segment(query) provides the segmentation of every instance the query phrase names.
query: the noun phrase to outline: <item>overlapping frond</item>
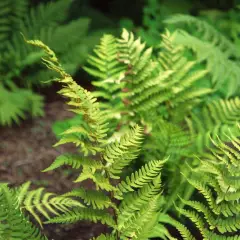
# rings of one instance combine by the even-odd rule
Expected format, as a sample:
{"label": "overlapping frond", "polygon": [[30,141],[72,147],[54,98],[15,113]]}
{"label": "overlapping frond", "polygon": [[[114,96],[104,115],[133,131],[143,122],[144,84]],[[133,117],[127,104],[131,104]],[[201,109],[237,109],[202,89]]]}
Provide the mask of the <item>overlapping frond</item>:
{"label": "overlapping frond", "polygon": [[93,190],[87,190],[83,188],[77,188],[68,193],[64,194],[64,196],[71,197],[76,197],[82,199],[86,205],[94,207],[92,208],[94,209],[102,209],[112,207],[114,206],[115,207],[110,198],[102,192],[101,191]]}
{"label": "overlapping frond", "polygon": [[68,105],[72,107],[71,111],[75,112],[77,114],[81,114],[85,120],[86,126],[81,126],[74,128],[74,127],[65,131],[62,138],[56,145],[67,143],[73,143],[77,146],[81,146],[81,150],[87,155],[89,152],[94,153],[101,151],[101,146],[105,141],[106,133],[108,129],[107,128],[106,118],[104,112],[99,110],[99,106],[92,94],[78,85],[72,78],[70,75],[65,72],[59,63],[53,51],[41,42],[42,41],[26,41],[33,45],[37,46],[41,48],[45,51],[46,55],[43,59],[48,68],[56,72],[60,75],[60,78],[56,78],[55,80],[63,84],[63,88],[59,92],[61,95],[70,99]]}
{"label": "overlapping frond", "polygon": [[240,101],[238,97],[227,100],[221,100],[223,99],[213,101],[206,104],[203,108],[199,114],[192,113],[191,116],[192,117],[186,118],[187,123],[189,127],[192,138],[192,140],[194,147],[194,151],[198,151],[199,153],[203,153],[206,148],[211,146],[211,141],[208,136],[210,136],[215,139],[217,135],[222,138],[226,139],[225,134],[231,129],[236,132],[237,131],[236,127],[236,123],[240,121]]}
{"label": "overlapping frond", "polygon": [[19,30],[19,26],[18,28],[19,21],[23,21],[22,20],[27,11],[28,1],[26,0],[21,0],[17,1],[11,0],[2,0],[0,3],[0,10],[1,8],[0,15],[0,35],[1,49],[3,48],[4,50],[4,47],[11,36],[13,32]]}
{"label": "overlapping frond", "polygon": [[143,153],[145,157],[145,161],[152,159],[164,159],[168,157],[170,161],[176,161],[183,156],[185,156],[189,153],[190,137],[189,132],[181,128],[177,125],[166,121],[162,119],[157,119],[152,125],[152,129],[151,134],[145,141],[143,148],[147,154]]}
{"label": "overlapping frond", "polygon": [[228,133],[229,143],[224,143],[221,139],[212,140],[214,146],[211,150],[211,154],[207,154],[202,158],[199,166],[194,171],[193,176],[187,179],[191,185],[195,188],[202,194],[206,201],[201,201],[203,202],[182,199],[183,202],[188,209],[178,209],[180,213],[191,219],[199,230],[205,239],[239,239],[238,232],[240,228],[239,221],[239,210],[240,210],[238,202],[240,197],[239,191],[240,183],[239,179],[240,157],[239,151],[240,149],[240,143],[235,134],[230,131]]}
{"label": "overlapping frond", "polygon": [[184,49],[182,47],[176,48],[174,47],[173,43],[175,36],[174,34],[171,35],[168,31],[162,35],[162,49],[157,60],[153,58],[151,48],[145,50],[145,44],[141,43],[140,39],[134,40],[134,35],[124,30],[121,41],[119,40],[121,44],[120,57],[121,61],[128,65],[129,70],[125,74],[124,80],[129,84],[124,87],[128,89],[123,100],[129,109],[135,112],[146,112],[151,109],[158,107],[162,105],[169,111],[173,108],[179,106],[184,103],[188,102],[188,111],[204,95],[211,93],[212,89],[204,88],[199,89],[195,87],[195,83],[206,76],[207,71],[203,70],[195,70],[194,68],[196,64],[195,62],[189,61],[183,56]]}
{"label": "overlapping frond", "polygon": [[[81,125],[70,127],[62,133],[63,137],[58,144],[70,143],[75,143],[87,155],[96,153],[96,156],[90,161],[90,156],[84,157],[77,154],[66,154],[58,157],[53,164],[44,171],[53,170],[64,165],[68,165],[81,171],[75,182],[80,182],[86,180],[91,180],[95,185],[96,190],[88,190],[81,187],[61,196],[65,198],[72,197],[80,200],[79,202],[85,204],[85,207],[76,207],[67,211],[60,215],[49,219],[46,223],[74,223],[81,220],[88,220],[94,222],[100,222],[109,226],[113,229],[112,235],[102,235],[97,239],[112,239],[112,236],[118,236],[122,239],[147,239],[153,226],[157,223],[158,218],[160,195],[161,197],[161,176],[160,172],[165,161],[153,161],[148,163],[123,181],[121,182],[114,180],[124,178],[123,169],[128,166],[137,158],[142,140],[143,132],[143,128],[136,125],[129,129],[119,139],[113,137],[107,139],[108,130],[106,126],[107,119],[105,110],[100,110],[98,104],[92,94],[79,86],[74,82],[70,75],[65,72],[59,63],[53,51],[40,41],[26,41],[29,43],[42,48],[47,56],[43,58],[43,62],[51,69],[59,73],[61,78],[55,80],[63,84],[63,88],[59,92],[62,96],[70,98],[69,105],[73,107],[72,111],[81,114],[83,122]],[[122,204],[117,205],[119,199]],[[39,190],[35,193],[37,194],[42,190]]]}
{"label": "overlapping frond", "polygon": [[103,210],[92,209],[88,208],[76,208],[70,212],[62,215],[61,216],[50,219],[47,223],[74,223],[81,220],[88,220],[96,223],[97,222],[101,222],[102,224],[106,224],[114,228],[115,226],[115,222],[113,218],[110,214]]}
{"label": "overlapping frond", "polygon": [[12,91],[8,89],[2,84],[0,84],[0,124],[3,125],[10,125],[14,122],[18,124],[21,120],[26,118],[26,113],[30,113],[34,117],[43,115],[43,97],[37,94],[32,92],[31,90],[15,87]]}
{"label": "overlapping frond", "polygon": [[71,166],[74,169],[78,169],[81,167],[90,167],[96,169],[100,169],[104,166],[103,165],[100,161],[92,161],[92,160],[87,158],[80,155],[74,154],[65,154],[58,156],[52,164],[42,172],[45,172],[55,170],[55,169],[65,165]]}
{"label": "overlapping frond", "polygon": [[131,176],[127,176],[125,180],[122,180],[117,186],[118,189],[116,197],[122,199],[122,195],[126,193],[133,192],[136,188],[140,188],[149,183],[158,176],[162,168],[165,161],[157,160],[153,161],[150,161],[143,166],[138,170],[132,173]]}
{"label": "overlapping frond", "polygon": [[142,139],[142,128],[137,125],[131,129],[127,132],[121,137],[120,141],[116,141],[109,144],[106,147],[103,155],[104,159],[108,162],[108,172],[110,173],[110,177],[118,179],[120,174],[122,173],[123,168],[127,166],[137,157],[140,150],[140,147]]}
{"label": "overlapping frond", "polygon": [[168,24],[181,24],[181,23],[190,25],[190,26],[195,28],[198,31],[195,31],[201,39],[212,44],[213,45],[217,47],[227,55],[229,56],[233,55],[239,57],[240,52],[239,51],[233,43],[229,40],[214,27],[205,21],[193,16],[181,14],[177,14],[171,16],[164,21]]}
{"label": "overlapping frond", "polygon": [[17,190],[17,195],[18,203],[22,211],[26,211],[30,213],[42,227],[42,217],[43,217],[48,220],[52,217],[58,215],[62,213],[68,212],[71,208],[76,207],[85,207],[79,202],[74,200],[69,197],[61,196],[57,196],[53,193],[45,192],[43,187],[35,190],[29,190],[30,183],[26,183]]}
{"label": "overlapping frond", "polygon": [[240,67],[238,62],[232,60],[232,57],[239,59],[240,53],[234,44],[223,35],[217,31],[214,27],[210,25],[206,22],[198,19],[194,17],[186,15],[177,15],[173,16],[166,20],[169,23],[175,24],[180,23],[188,23],[195,28],[197,27],[198,31],[193,31],[198,33],[197,37],[182,30],[179,31],[174,43],[182,45],[193,50],[196,54],[199,61],[206,61],[207,66],[207,70],[211,73],[212,77],[212,84],[216,89],[220,89],[222,94],[223,94],[227,97],[239,94],[239,82],[238,77],[240,73]]}
{"label": "overlapping frond", "polygon": [[1,204],[0,213],[0,232],[1,234],[0,239],[6,240],[7,239],[39,240],[47,240],[47,238],[40,233],[40,231],[31,224],[27,217],[26,218],[20,209],[18,202],[17,194],[13,190],[8,188],[6,184],[0,184],[0,206]]}

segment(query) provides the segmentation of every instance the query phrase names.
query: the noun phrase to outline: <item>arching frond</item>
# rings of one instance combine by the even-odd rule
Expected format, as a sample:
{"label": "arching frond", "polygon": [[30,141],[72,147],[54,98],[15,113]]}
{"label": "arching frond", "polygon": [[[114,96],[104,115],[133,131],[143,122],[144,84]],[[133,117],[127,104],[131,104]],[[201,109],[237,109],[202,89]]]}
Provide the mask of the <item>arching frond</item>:
{"label": "arching frond", "polygon": [[1,234],[0,239],[20,239],[43,240],[47,240],[47,238],[41,234],[39,230],[32,225],[28,219],[21,211],[18,204],[18,200],[17,196],[13,190],[8,188],[6,184],[1,184],[0,187],[0,206],[1,204],[0,213],[0,232]]}
{"label": "arching frond", "polygon": [[239,152],[240,146],[239,140],[232,131],[228,131],[228,137],[230,141],[228,145],[220,140],[221,139],[212,140],[214,147],[211,148],[211,154],[206,154],[201,160],[199,167],[196,168],[192,177],[187,179],[191,185],[195,188],[202,194],[206,201],[205,202],[186,200],[182,199],[182,202],[186,205],[188,209],[183,209],[177,208],[180,213],[191,219],[191,220],[199,230],[205,239],[238,239],[238,230],[240,229],[239,220],[239,206],[237,203],[240,197],[239,190],[240,185],[239,178],[239,170],[240,166],[239,162],[240,156]]}
{"label": "arching frond", "polygon": [[[227,97],[239,94],[239,84],[238,77],[240,73],[240,67],[238,62],[231,59],[233,57],[239,59],[240,53],[239,49],[237,49],[235,45],[222,34],[217,31],[214,27],[210,25],[206,22],[194,17],[186,15],[175,15],[166,20],[167,23],[175,24],[180,23],[188,23],[192,26],[194,26],[194,32],[198,33],[197,37],[182,30],[178,31],[177,38],[176,36],[175,43],[176,43],[192,49],[197,55],[198,61],[207,61],[207,69],[212,75],[212,84],[216,89],[220,89],[221,93]],[[197,26],[197,31],[195,30]]]}
{"label": "arching frond", "polygon": [[69,197],[61,196],[57,196],[53,193],[49,193],[44,191],[44,188],[40,188],[36,190],[30,190],[28,189],[30,185],[29,183],[25,183],[17,192],[18,203],[22,211],[26,211],[30,213],[42,227],[42,221],[41,216],[49,220],[53,216],[59,215],[60,213],[64,213],[69,211],[71,208],[76,207],[85,207],[79,202],[74,200]]}
{"label": "arching frond", "polygon": [[186,118],[186,120],[190,130],[194,146],[194,150],[196,150],[200,153],[203,153],[206,148],[211,146],[211,141],[209,137],[210,136],[216,140],[216,135],[226,140],[225,134],[227,134],[230,128],[236,133],[238,132],[236,124],[240,119],[240,101],[238,97],[232,99],[226,100],[216,100],[208,103],[203,108],[199,114],[192,113],[190,118]]}
{"label": "arching frond", "polygon": [[117,141],[111,143],[106,146],[103,157],[108,163],[108,173],[109,171],[111,177],[116,179],[120,178],[119,176],[122,172],[123,168],[129,165],[137,156],[139,152],[142,138],[142,128],[140,128],[137,124],[135,127],[129,130],[126,134],[122,136],[119,142]]}

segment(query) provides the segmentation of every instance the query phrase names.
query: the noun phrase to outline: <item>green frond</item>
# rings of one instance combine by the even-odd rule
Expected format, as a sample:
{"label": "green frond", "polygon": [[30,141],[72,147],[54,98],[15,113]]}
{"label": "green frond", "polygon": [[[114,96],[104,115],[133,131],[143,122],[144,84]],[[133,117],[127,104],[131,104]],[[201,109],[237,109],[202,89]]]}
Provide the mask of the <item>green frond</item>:
{"label": "green frond", "polygon": [[94,154],[98,151],[101,151],[101,146],[105,140],[107,129],[106,118],[104,112],[99,110],[99,105],[94,98],[91,93],[81,87],[74,81],[70,75],[65,72],[59,63],[53,51],[48,47],[38,40],[34,41],[29,40],[28,43],[37,46],[41,48],[45,51],[46,56],[43,58],[43,62],[47,65],[48,68],[59,74],[61,78],[54,79],[64,85],[63,87],[59,92],[61,95],[70,99],[68,103],[73,108],[69,109],[77,114],[81,114],[86,121],[86,126],[83,132],[82,131],[79,137],[79,129],[75,129],[75,131],[67,132],[63,133],[63,137],[58,144],[70,143],[74,143],[76,146],[80,146],[85,155],[86,155],[90,152]]}
{"label": "green frond", "polygon": [[150,161],[143,166],[138,170],[132,173],[130,177],[128,175],[125,180],[121,181],[117,186],[117,192],[115,197],[118,198],[122,199],[122,194],[130,192],[134,192],[135,188],[140,188],[149,183],[158,176],[163,166],[163,164],[167,161],[154,160],[156,161]]}
{"label": "green frond", "polygon": [[[162,214],[162,212],[159,216],[159,223],[161,224],[160,226],[162,229],[162,224],[168,224],[173,226],[177,228],[184,240],[196,240],[196,239],[191,233],[185,225],[179,222],[173,218],[166,214]],[[156,231],[157,230],[159,226],[157,224],[156,229],[157,227]],[[168,238],[171,240],[172,235]],[[159,236],[159,235],[160,234],[156,235]],[[165,233],[164,236],[166,235]]]}
{"label": "green frond", "polygon": [[[100,39],[100,44],[96,46],[94,50],[95,56],[89,56],[88,61],[88,62],[91,67],[84,67],[85,70],[90,74],[97,78],[98,81],[94,82],[93,80],[93,84],[97,86],[101,85],[104,89],[108,89],[111,93],[112,89],[111,85],[116,81],[118,80],[121,70],[124,70],[124,68],[120,66],[120,64],[118,60],[117,61],[118,53],[118,47],[117,40],[114,36],[110,35],[105,35]],[[111,83],[112,80],[112,84]]]}
{"label": "green frond", "polygon": [[[82,157],[81,155],[67,154],[58,157],[52,165],[44,171],[53,170],[64,165],[69,165],[81,171],[75,182],[81,182],[87,180],[91,180],[95,185],[95,190],[86,190],[82,187],[60,196],[66,199],[73,197],[81,201],[73,200],[79,203],[84,203],[87,207],[76,207],[68,209],[67,206],[61,215],[50,217],[46,223],[73,223],[83,220],[87,220],[95,222],[100,222],[113,228],[113,237],[118,236],[122,239],[126,239],[130,238],[135,239],[147,240],[151,233],[152,228],[157,224],[160,206],[163,201],[160,197],[161,193],[161,176],[160,171],[165,161],[153,161],[148,163],[130,176],[124,181],[120,182],[115,180],[123,176],[123,169],[131,164],[131,162],[137,158],[142,140],[143,128],[133,123],[128,124],[125,128],[129,129],[123,134],[122,132],[109,138],[106,134],[111,132],[107,129],[108,111],[100,110],[99,106],[92,94],[76,84],[73,80],[70,75],[65,72],[59,63],[57,58],[53,51],[40,41],[29,40],[28,43],[35,45],[43,49],[46,55],[43,60],[46,66],[60,75],[57,81],[63,84],[63,88],[58,92],[71,100],[67,103],[72,107],[72,111],[80,115],[82,120],[80,125],[75,125],[68,128],[62,133],[62,137],[57,145],[67,143],[73,143],[81,149],[86,155],[91,154],[95,154],[94,158],[90,162],[89,157]],[[136,61],[136,69],[140,70],[146,65],[147,67],[150,50],[146,50],[143,54],[140,62]],[[99,51],[102,50],[100,43],[99,50],[95,52],[100,58],[104,58]],[[121,55],[119,58],[120,62],[127,56]],[[99,63],[95,57],[90,60],[95,61],[94,64]],[[107,236],[102,235],[102,239],[108,239]],[[141,49],[136,51],[141,55]],[[120,207],[117,200],[121,200]],[[139,42],[132,44],[138,46]],[[41,190],[36,190],[39,195]],[[41,209],[40,213],[44,215]],[[140,43],[141,48],[144,46]],[[153,83],[149,82],[149,86]],[[26,191],[24,187],[22,191]],[[61,211],[61,207],[57,210]],[[109,239],[113,238],[109,235]]]}
{"label": "green frond", "polygon": [[[227,98],[234,95],[238,95],[239,84],[238,77],[240,72],[240,68],[238,64],[230,59],[226,53],[221,51],[219,47],[212,44],[208,42],[203,41],[198,38],[193,36],[182,30],[179,30],[176,35],[175,44],[184,46],[191,49],[196,53],[198,61],[202,62],[206,61],[206,68],[212,76],[211,78],[212,86],[216,89],[221,90],[222,94],[224,94]],[[223,92],[223,88],[225,88]]]}
{"label": "green frond", "polygon": [[[159,118],[151,124],[152,129],[151,131],[151,135],[147,137],[144,143],[143,147],[144,151],[145,161],[152,159],[162,159],[169,158],[169,161],[177,161],[181,157],[188,154],[189,150],[188,150],[190,143],[191,138],[188,131],[184,130],[177,125]],[[149,121],[151,118],[155,119],[154,115],[149,114]]]}
{"label": "green frond", "polygon": [[239,139],[235,136],[239,136],[239,131],[237,135],[229,129],[227,137],[229,138],[230,142],[226,144],[219,138],[211,139],[213,146],[211,149],[211,153],[207,154],[203,154],[200,164],[197,168],[193,170],[193,176],[187,178],[188,182],[203,195],[205,201],[196,201],[180,199],[187,208],[182,209],[177,208],[179,212],[193,221],[201,233],[204,239],[239,239],[238,232],[240,228],[239,219],[239,214],[240,208],[238,203],[240,195],[239,193],[240,187],[239,165],[240,153],[239,155],[240,144]]}
{"label": "green frond", "polygon": [[17,190],[17,200],[18,200],[17,204],[20,206],[21,210],[29,212],[36,220],[42,227],[42,223],[41,216],[49,220],[52,216],[58,215],[62,213],[68,212],[70,208],[77,207],[83,207],[83,205],[79,202],[74,200],[69,197],[61,196],[56,196],[56,195],[52,193],[44,192],[44,188],[40,188],[36,190],[29,190],[30,184],[31,183],[26,183],[18,189]]}
{"label": "green frond", "polygon": [[93,92],[93,96],[100,98],[108,101],[100,103],[101,108],[105,109],[109,109],[113,112],[115,108],[116,113],[112,113],[109,117],[110,118],[116,118],[119,113],[118,112],[119,105],[121,105],[121,101],[120,94],[121,90],[124,86],[124,83],[120,81],[121,76],[125,69],[125,65],[121,64],[118,58],[119,53],[117,40],[114,36],[105,34],[100,40],[100,44],[95,47],[94,51],[94,55],[90,55],[88,58],[88,63],[83,69],[95,78],[92,82],[92,84],[97,87],[97,91]]}
{"label": "green frond", "polygon": [[160,176],[157,176],[152,182],[145,185],[141,188],[135,192],[126,194],[123,199],[119,207],[118,223],[118,227],[121,228],[127,224],[129,220],[130,222],[134,216],[135,217],[137,212],[140,211],[145,206],[149,204],[155,196],[158,196],[161,190],[161,181]]}
{"label": "green frond", "polygon": [[[0,27],[1,25],[0,31],[0,35],[1,49],[3,48],[2,47],[6,46],[7,41],[11,36],[13,32],[14,31],[18,31],[19,29],[18,24],[19,26],[19,21],[21,21],[26,13],[27,11],[28,1],[26,0],[21,0],[17,1],[11,0],[2,0],[0,3],[0,10],[1,8],[0,17]],[[4,48],[2,49],[5,50]]]}
{"label": "green frond", "polygon": [[107,169],[107,170],[112,178],[116,178],[117,179],[121,177],[117,176],[122,173],[122,169],[130,164],[137,156],[139,151],[140,151],[140,147],[142,139],[142,132],[143,132],[142,128],[137,125],[131,129],[127,132],[121,137],[120,141],[116,140],[116,141],[109,144],[106,147],[103,155],[104,159],[108,162]]}
{"label": "green frond", "polygon": [[61,215],[57,217],[51,219],[46,223],[74,223],[81,220],[87,220],[91,221],[95,223],[97,222],[101,222],[102,224],[106,224],[114,228],[115,227],[115,223],[111,215],[102,210],[99,210],[87,208],[76,208],[69,212]]}
{"label": "green frond", "polygon": [[190,118],[186,118],[186,120],[190,130],[192,139],[194,140],[194,147],[199,153],[203,153],[206,148],[212,146],[212,143],[209,137],[210,135],[214,140],[218,136],[223,139],[228,140],[225,135],[229,133],[229,128],[234,133],[238,132],[236,124],[240,119],[240,101],[238,97],[232,99],[226,100],[216,100],[206,104],[206,105],[198,114],[192,113]]}
{"label": "green frond", "polygon": [[175,34],[171,34],[168,31],[162,35],[161,51],[157,60],[154,59],[152,55],[152,49],[144,49],[145,45],[141,43],[140,39],[134,40],[133,34],[124,31],[122,35],[122,39],[119,40],[122,45],[122,49],[120,49],[120,58],[129,68],[124,79],[128,84],[124,87],[129,89],[129,90],[125,97],[131,110],[137,112],[146,112],[161,105],[167,105],[169,109],[175,108],[181,104],[188,102],[189,103],[189,107],[193,105],[195,101],[203,96],[212,92],[211,89],[204,88],[200,89],[195,86],[195,83],[204,78],[208,72],[204,70],[195,70],[194,68],[197,63],[188,61],[183,55],[184,51],[184,47],[175,48],[174,44]]}
{"label": "green frond", "polygon": [[20,209],[18,204],[18,200],[17,196],[14,191],[8,188],[6,184],[1,184],[0,187],[0,203],[1,207],[0,212],[0,232],[1,234],[0,239],[8,240],[12,239],[16,239],[28,240],[26,239],[35,240],[47,240],[46,236],[41,235],[40,231],[36,228],[29,222],[28,218],[24,216]]}
{"label": "green frond", "polygon": [[129,237],[133,239],[136,239],[147,240],[149,235],[150,235],[152,228],[156,223],[158,219],[158,213],[159,205],[158,207],[159,199],[159,195],[157,195],[149,201],[148,204],[144,205],[143,206],[140,210],[141,211],[136,211],[134,215],[123,224],[121,222],[118,224],[120,229],[119,229],[121,233],[124,238],[122,239],[128,239]]}
{"label": "green frond", "polygon": [[200,38],[207,42],[211,43],[211,44],[216,46],[222,51],[229,56],[231,55],[238,56],[239,56],[240,52],[239,51],[233,43],[229,40],[214,27],[205,21],[193,16],[181,14],[171,15],[167,20],[166,18],[165,23],[170,24],[187,24],[196,29],[197,27],[197,32]]}
{"label": "green frond", "polygon": [[60,1],[51,2],[47,4],[39,4],[36,8],[32,8],[30,11],[29,15],[27,15],[23,21],[21,28],[21,31],[27,36],[32,38],[37,37],[38,37],[41,32],[42,28],[56,27],[57,25],[65,20],[67,16],[68,9],[70,8],[71,0],[58,0]]}
{"label": "green frond", "polygon": [[69,197],[76,197],[82,199],[86,205],[94,207],[92,208],[95,209],[101,209],[99,210],[106,208],[113,206],[115,206],[114,205],[111,200],[107,195],[102,192],[95,190],[87,190],[83,188],[77,188],[68,193],[64,194],[64,196]]}
{"label": "green frond", "polygon": [[82,166],[86,166],[91,167],[97,169],[101,169],[103,166],[101,162],[99,161],[93,161],[85,157],[75,154],[65,154],[57,157],[55,160],[47,169],[43,170],[43,172],[51,171],[64,165],[68,165],[72,167],[73,168],[78,169]]}
{"label": "green frond", "polygon": [[28,113],[33,117],[42,116],[43,114],[43,97],[35,93],[34,93],[30,90],[14,87],[14,89],[10,90],[4,87],[3,84],[0,84],[0,124],[3,125],[7,125],[9,126],[15,123],[19,124],[20,120],[24,119],[26,118],[26,114]]}

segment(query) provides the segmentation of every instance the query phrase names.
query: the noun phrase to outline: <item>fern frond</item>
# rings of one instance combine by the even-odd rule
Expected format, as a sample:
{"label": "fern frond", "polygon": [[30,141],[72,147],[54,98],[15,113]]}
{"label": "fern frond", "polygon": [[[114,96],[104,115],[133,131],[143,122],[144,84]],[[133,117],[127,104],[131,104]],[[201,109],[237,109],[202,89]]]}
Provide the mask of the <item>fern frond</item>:
{"label": "fern frond", "polygon": [[[27,11],[28,1],[26,0],[20,0],[16,2],[17,1],[11,0],[2,0],[0,3],[0,10],[1,8],[0,17],[0,37],[1,47],[6,46],[7,40],[12,37],[11,36],[13,32],[14,31],[18,31],[19,29],[18,24],[19,26],[19,21],[21,21],[25,15]],[[5,50],[4,47],[3,50]]]}
{"label": "fern frond", "polygon": [[142,128],[137,125],[135,127],[129,130],[126,134],[122,136],[119,142],[117,141],[111,143],[107,145],[106,149],[105,149],[103,157],[109,163],[107,167],[108,167],[108,171],[111,177],[117,179],[121,177],[117,176],[122,173],[122,169],[127,166],[137,157],[142,139]]}
{"label": "fern frond", "polygon": [[154,160],[156,161],[150,161],[143,166],[137,171],[136,171],[130,175],[132,176],[127,176],[125,180],[121,181],[117,186],[118,190],[116,196],[116,198],[118,198],[122,199],[121,195],[129,192],[133,192],[136,188],[140,188],[152,181],[152,180],[158,176],[163,166],[163,164],[167,161]]}
{"label": "fern frond", "polygon": [[[190,137],[189,133],[181,128],[177,125],[166,121],[162,119],[157,119],[152,125],[151,135],[146,139],[143,148],[147,154],[143,153],[145,157],[145,161],[152,159],[164,159],[169,157],[169,161],[177,161],[181,157],[188,154],[189,150],[188,150],[190,143]],[[149,114],[149,119],[151,119],[151,114]],[[152,116],[154,120],[156,116]]]}
{"label": "fern frond", "polygon": [[[226,97],[229,97],[238,94],[239,84],[238,77],[240,72],[240,68],[238,63],[232,60],[223,52],[216,46],[215,46],[210,43],[201,40],[193,36],[182,30],[177,31],[177,36],[175,40],[175,44],[179,44],[191,49],[196,53],[198,61],[201,62],[206,61],[207,66],[206,67],[209,72],[212,76],[211,78],[212,86],[219,90],[222,90],[222,92]],[[223,92],[222,88],[224,87],[225,89]]]}
{"label": "fern frond", "polygon": [[67,13],[71,3],[71,0],[60,0],[55,2],[51,2],[47,4],[39,4],[36,8],[32,8],[29,15],[27,15],[23,21],[23,25],[21,27],[21,31],[30,38],[37,37],[38,34],[40,34],[41,28],[54,27],[59,23],[65,20],[66,16]]}
{"label": "fern frond", "polygon": [[153,199],[147,203],[149,204],[143,205],[143,206],[140,211],[135,212],[135,214],[127,221],[123,223],[121,221],[119,224],[120,231],[122,235],[122,236],[126,237],[124,239],[130,238],[135,239],[147,240],[152,228],[156,223],[158,218],[158,214],[157,214],[159,206],[158,205],[159,195],[156,195]]}
{"label": "fern frond", "polygon": [[207,42],[208,42],[217,47],[228,56],[233,55],[239,57],[240,52],[239,51],[233,43],[229,40],[214,27],[205,21],[193,16],[181,14],[177,14],[171,16],[165,20],[165,23],[170,24],[181,24],[181,23],[190,25],[196,29],[197,27],[197,31],[195,30],[199,35],[201,39],[202,39]]}
{"label": "fern frond", "polygon": [[44,188],[40,188],[36,190],[29,190],[30,184],[31,183],[26,183],[17,190],[17,193],[18,203],[21,209],[21,210],[29,212],[36,220],[40,225],[41,227],[42,225],[42,221],[40,215],[49,220],[52,216],[58,215],[62,213],[68,212],[70,208],[77,207],[85,207],[79,202],[74,200],[69,197],[61,196],[56,196],[52,193],[44,192]]}
{"label": "fern frond", "polygon": [[94,190],[86,190],[83,188],[77,188],[68,193],[64,194],[64,196],[69,197],[75,197],[79,198],[83,200],[85,204],[90,205],[94,208],[92,209],[102,209],[107,208],[111,206],[114,206],[111,200],[107,195],[102,192]]}
{"label": "fern frond", "polygon": [[186,118],[186,120],[190,130],[192,138],[194,141],[194,149],[201,153],[207,148],[205,147],[211,147],[212,143],[208,136],[211,136],[214,140],[218,136],[223,139],[227,140],[225,134],[229,133],[229,128],[234,132],[232,133],[237,133],[238,131],[236,127],[236,123],[240,120],[240,101],[238,97],[232,99],[226,100],[216,100],[206,104],[203,108],[199,114],[192,113],[190,118]]}
{"label": "fern frond", "polygon": [[120,49],[120,60],[127,64],[129,69],[124,79],[125,81],[130,82],[125,87],[129,89],[129,93],[126,94],[127,104],[131,111],[140,112],[146,112],[151,109],[161,105],[167,105],[171,108],[174,108],[187,101],[189,102],[189,107],[194,105],[194,101],[207,94],[211,93],[212,89],[199,89],[195,87],[195,83],[207,75],[207,71],[203,70],[194,70],[195,62],[189,62],[183,55],[183,47],[175,48],[173,42],[174,42],[175,34],[171,34],[167,30],[166,34],[163,34],[162,49],[159,54],[157,61],[152,58],[152,49],[144,49],[145,45],[141,43],[140,39],[134,40],[133,34],[124,31],[122,35],[122,39],[119,40],[122,45],[122,49]]}
{"label": "fern frond", "polygon": [[135,192],[126,194],[119,207],[118,225],[120,229],[121,228],[128,224],[128,221],[132,221],[132,217],[133,219],[135,217],[137,212],[140,211],[141,213],[142,208],[150,203],[154,197],[159,195],[161,187],[161,181],[160,176],[157,176],[151,183],[147,184]]}
{"label": "fern frond", "polygon": [[30,90],[18,88],[16,87],[12,90],[7,89],[3,84],[0,84],[0,121],[1,125],[7,125],[9,126],[13,124],[13,122],[19,124],[20,120],[26,118],[26,113],[29,113],[34,117],[43,115],[43,97],[35,93],[34,93]]}
{"label": "fern frond", "polygon": [[199,167],[194,169],[193,176],[187,179],[192,186],[197,189],[202,194],[206,201],[201,202],[181,199],[181,201],[186,205],[188,209],[183,209],[177,208],[180,213],[191,219],[202,234],[203,238],[210,239],[238,239],[238,232],[240,228],[239,221],[239,213],[240,209],[237,203],[240,197],[239,190],[240,186],[239,175],[239,171],[240,163],[239,165],[240,153],[239,155],[240,143],[237,137],[236,138],[234,133],[229,130],[228,138],[230,139],[230,144],[225,144],[220,138],[212,139],[213,145],[211,149],[211,154],[203,155],[203,159],[201,159]]}
{"label": "fern frond", "polygon": [[0,231],[1,235],[0,237],[5,240],[8,239],[20,239],[27,240],[25,239],[38,240],[47,240],[46,236],[41,235],[40,231],[36,228],[29,222],[28,218],[25,217],[21,211],[18,205],[18,200],[17,196],[14,191],[8,188],[6,184],[1,184],[0,187],[0,202],[1,206],[0,213]]}
{"label": "fern frond", "polygon": [[[33,41],[29,40],[28,43],[37,46],[41,48],[46,52],[46,56],[43,60],[47,67],[52,70],[58,73],[62,77],[55,80],[63,84],[63,88],[59,92],[61,95],[70,99],[68,105],[72,106],[71,112],[72,111],[78,114],[82,114],[84,119],[86,119],[86,123],[87,125],[85,131],[79,136],[78,130],[70,133],[65,131],[62,138],[57,145],[71,142],[77,146],[81,146],[81,149],[84,153],[86,155],[90,152],[94,154],[98,151],[101,151],[101,144],[103,144],[105,140],[107,130],[108,130],[105,116],[104,112],[100,111],[99,106],[94,97],[86,90],[81,87],[73,80],[71,76],[64,71],[59,63],[54,53],[50,48],[45,45],[40,41]],[[98,144],[98,146],[95,145]]]}
{"label": "fern frond", "polygon": [[101,169],[103,166],[101,162],[99,161],[93,161],[91,160],[76,154],[65,154],[57,157],[55,160],[47,169],[43,170],[43,172],[51,171],[64,165],[68,165],[72,167],[73,168],[78,169],[82,166],[86,166],[91,167],[97,169]]}
{"label": "fern frond", "polygon": [[80,220],[87,220],[91,221],[95,223],[97,222],[101,222],[103,224],[107,224],[108,226],[115,227],[115,223],[111,215],[102,210],[96,210],[88,208],[77,208],[75,209],[74,209],[68,213],[63,214],[57,217],[51,219],[46,223],[74,223]]}

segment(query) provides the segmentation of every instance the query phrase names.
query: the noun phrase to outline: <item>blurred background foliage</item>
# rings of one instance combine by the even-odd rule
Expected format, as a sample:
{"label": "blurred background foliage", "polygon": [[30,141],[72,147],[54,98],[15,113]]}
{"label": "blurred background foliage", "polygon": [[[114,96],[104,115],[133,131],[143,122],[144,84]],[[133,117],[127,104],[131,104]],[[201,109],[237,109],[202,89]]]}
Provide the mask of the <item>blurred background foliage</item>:
{"label": "blurred background foliage", "polygon": [[[79,83],[91,89],[91,84],[87,75],[81,68],[85,63],[88,55],[104,33],[119,34],[124,27],[138,35],[150,46],[158,47],[161,39],[160,35],[167,27],[170,31],[179,28],[179,23],[170,24],[165,19],[174,14],[186,14],[194,16],[198,19],[206,21],[219,31],[239,50],[240,45],[239,38],[240,27],[239,0],[214,0],[210,1],[190,0],[175,1],[171,0],[103,0],[99,1],[93,0],[0,0],[0,113],[0,125],[10,125],[17,123],[26,118],[44,115],[44,102],[54,97],[50,80],[54,77],[40,65],[41,54],[24,43],[21,33],[28,39],[40,39],[48,45],[57,53],[67,72],[71,73]],[[226,97],[236,95],[234,82],[229,86],[221,84],[219,94]],[[198,37],[198,32],[195,23],[191,22],[187,27],[180,27],[192,35]],[[234,64],[239,62],[239,54],[233,59],[228,55],[227,60]]]}

